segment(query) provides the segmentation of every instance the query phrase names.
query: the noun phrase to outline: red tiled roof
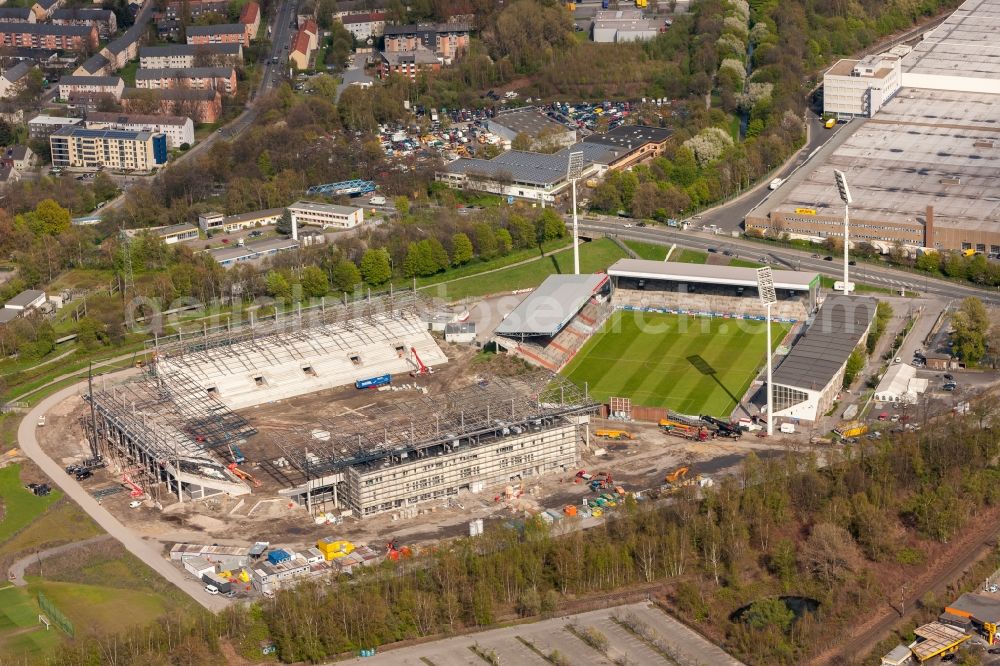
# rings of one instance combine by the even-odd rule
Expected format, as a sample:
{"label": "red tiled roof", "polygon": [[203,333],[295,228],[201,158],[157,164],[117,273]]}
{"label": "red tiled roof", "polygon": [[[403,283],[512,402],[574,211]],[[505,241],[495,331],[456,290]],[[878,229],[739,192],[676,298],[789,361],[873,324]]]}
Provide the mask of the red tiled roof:
{"label": "red tiled roof", "polygon": [[309,36],[304,29],[297,33],[293,41],[291,51],[300,53],[304,55],[308,54],[310,41]]}
{"label": "red tiled roof", "polygon": [[318,36],[318,27],[316,21],[310,18],[305,21],[302,26],[301,30],[305,31]]}
{"label": "red tiled roof", "polygon": [[242,8],[239,23],[251,24],[258,20],[260,12],[260,8],[257,2],[250,2]]}
{"label": "red tiled roof", "polygon": [[352,24],[372,22],[383,21],[385,20],[385,14],[381,12],[373,12],[369,13],[350,15],[344,16],[341,20],[344,25]]}

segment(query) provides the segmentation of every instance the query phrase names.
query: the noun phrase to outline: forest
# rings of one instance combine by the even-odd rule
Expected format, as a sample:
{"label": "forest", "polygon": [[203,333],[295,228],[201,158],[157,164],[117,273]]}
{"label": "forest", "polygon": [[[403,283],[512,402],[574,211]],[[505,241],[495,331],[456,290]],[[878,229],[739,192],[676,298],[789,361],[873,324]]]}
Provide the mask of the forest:
{"label": "forest", "polygon": [[[892,601],[903,582],[916,578],[962,531],[996,519],[1000,494],[996,411],[986,399],[964,417],[932,416],[919,407],[912,416],[924,426],[919,432],[894,435],[885,441],[835,449],[795,450],[769,458],[747,457],[738,475],[721,479],[698,499],[692,490],[667,502],[629,502],[603,525],[583,532],[553,533],[539,521],[491,522],[484,536],[450,542],[399,563],[389,562],[331,587],[306,583],[246,608],[236,607],[216,618],[200,617],[173,620],[129,635],[85,637],[50,661],[61,666],[98,664],[113,644],[118,664],[171,663],[220,664],[220,641],[228,641],[249,657],[264,638],[275,641],[282,661],[314,663],[364,647],[485,627],[504,620],[549,616],[578,599],[655,583],[657,601],[748,664],[799,664],[826,647],[837,644],[875,607]],[[789,595],[813,599],[815,609],[796,617],[774,603],[777,597]]]}

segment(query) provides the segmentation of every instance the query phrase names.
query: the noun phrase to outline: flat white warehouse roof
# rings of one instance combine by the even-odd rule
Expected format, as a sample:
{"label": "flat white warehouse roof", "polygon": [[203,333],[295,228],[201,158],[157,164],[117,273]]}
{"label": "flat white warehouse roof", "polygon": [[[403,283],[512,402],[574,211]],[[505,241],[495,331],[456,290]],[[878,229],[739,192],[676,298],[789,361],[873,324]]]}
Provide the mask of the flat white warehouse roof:
{"label": "flat white warehouse roof", "polygon": [[903,86],[1000,93],[1000,0],[968,0],[913,49],[903,60]]}
{"label": "flat white warehouse roof", "polygon": [[[851,219],[899,222],[924,221],[927,206],[934,206],[936,228],[995,229],[1000,219],[1000,154],[994,146],[1000,146],[1000,95],[903,88],[873,119],[867,120],[824,161],[806,172],[806,176],[791,189],[778,190],[760,210],[780,211],[792,216],[797,208],[813,209],[820,215],[842,215],[843,207],[832,170],[844,170],[852,191]],[[859,223],[850,233],[862,241],[882,234]]]}
{"label": "flat white warehouse roof", "polygon": [[[615,277],[627,277],[639,279],[664,280],[749,287],[757,287],[757,276],[755,268],[694,264],[634,259],[620,259],[608,269],[608,275]],[[774,270],[773,276],[776,289],[808,290],[811,284],[819,278],[817,273],[780,270]]]}

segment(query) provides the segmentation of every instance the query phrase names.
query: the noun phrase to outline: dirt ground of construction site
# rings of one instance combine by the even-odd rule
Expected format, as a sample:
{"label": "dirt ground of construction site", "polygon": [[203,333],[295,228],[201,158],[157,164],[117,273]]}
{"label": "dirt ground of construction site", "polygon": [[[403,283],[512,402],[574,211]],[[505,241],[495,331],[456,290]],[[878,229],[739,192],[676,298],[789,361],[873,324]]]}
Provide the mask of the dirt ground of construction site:
{"label": "dirt ground of construction site", "polygon": [[[130,509],[131,496],[125,491],[102,499],[102,504],[139,535],[164,543],[164,549],[177,542],[247,545],[259,540],[294,548],[312,546],[318,538],[333,537],[361,544],[383,544],[394,537],[401,544],[419,547],[446,538],[467,535],[471,519],[507,520],[530,511],[581,503],[582,498],[593,495],[585,484],[574,482],[578,470],[612,473],[615,485],[632,492],[659,488],[668,472],[680,466],[690,467],[690,473],[711,476],[734,471],[750,451],[764,457],[786,449],[802,437],[763,439],[749,436],[737,441],[720,439],[702,443],[684,440],[662,433],[655,424],[629,423],[625,428],[635,436],[631,441],[609,442],[592,434],[606,422],[592,418],[590,444],[582,449],[578,467],[530,479],[521,488],[489,487],[482,493],[462,493],[455,498],[420,505],[416,521],[391,512],[361,520],[347,518],[340,525],[317,524],[304,508],[278,496],[278,490],[289,487],[291,479],[270,477],[273,466],[260,464],[284,455],[274,441],[294,431],[305,434],[320,417],[336,418],[349,414],[363,421],[391,401],[417,396],[417,385],[429,395],[440,394],[492,376],[509,376],[532,371],[517,360],[506,356],[478,355],[469,347],[442,345],[451,360],[427,376],[394,378],[395,391],[359,391],[351,387],[319,392],[239,411],[259,430],[241,449],[248,460],[241,467],[262,482],[250,495],[180,503],[163,489],[150,489],[141,508]],[[89,411],[81,396],[75,396],[52,408],[47,415],[47,425],[39,431],[41,444],[56,461],[66,466],[90,456],[85,432]],[[82,482],[91,492],[122,485],[121,470],[97,469],[93,477]]]}

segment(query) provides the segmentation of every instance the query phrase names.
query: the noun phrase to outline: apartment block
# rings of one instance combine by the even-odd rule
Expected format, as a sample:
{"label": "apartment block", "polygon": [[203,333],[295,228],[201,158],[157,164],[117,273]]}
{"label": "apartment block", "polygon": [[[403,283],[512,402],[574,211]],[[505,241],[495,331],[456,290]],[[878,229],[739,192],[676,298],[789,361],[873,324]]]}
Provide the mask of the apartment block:
{"label": "apartment block", "polygon": [[124,89],[124,82],[121,77],[113,76],[64,76],[58,83],[58,97],[60,101],[68,101],[78,96],[110,95],[116,100],[120,100]]}
{"label": "apartment block", "polygon": [[220,24],[204,26],[191,25],[186,27],[186,42],[190,45],[225,44],[238,43],[247,48],[250,41],[244,24],[236,24]]}
{"label": "apartment block", "polygon": [[231,67],[195,67],[180,69],[137,69],[136,74],[136,87],[140,89],[171,89],[175,88],[199,90],[215,90],[227,95],[235,94],[237,90],[237,79],[235,70]]}
{"label": "apartment block", "polygon": [[67,26],[33,23],[0,23],[0,47],[22,47],[38,49],[50,49],[72,51],[83,51],[97,49],[99,42],[98,29],[94,25],[84,26],[71,25]]}
{"label": "apartment block", "polygon": [[229,65],[235,67],[243,65],[243,48],[241,43],[231,43],[229,44],[204,44],[198,45],[184,44],[161,46],[143,47],[139,49],[140,68],[145,69],[175,69],[212,66],[220,66]]}
{"label": "apartment block", "polygon": [[104,9],[88,8],[64,8],[55,10],[52,15],[51,24],[56,25],[69,25],[86,26],[93,25],[97,27],[101,39],[109,39],[117,30],[117,18],[113,11]]}
{"label": "apartment block", "polygon": [[446,59],[454,58],[469,47],[470,35],[470,28],[467,24],[455,23],[445,23],[441,24],[414,24],[399,26],[388,26],[384,27],[385,45],[385,52],[408,52],[413,51],[420,47],[427,49]]}
{"label": "apartment block", "polygon": [[168,147],[176,149],[185,144],[190,146],[194,144],[195,138],[192,119],[188,117],[174,116],[94,112],[88,114],[84,124],[88,129],[113,129],[138,132],[145,131],[166,134]]}
{"label": "apartment block", "polygon": [[146,171],[165,164],[167,160],[167,140],[164,134],[145,131],[105,130],[83,128],[78,126],[69,126],[56,131],[49,137],[53,166],[62,167],[93,168],[103,167],[112,169]]}

